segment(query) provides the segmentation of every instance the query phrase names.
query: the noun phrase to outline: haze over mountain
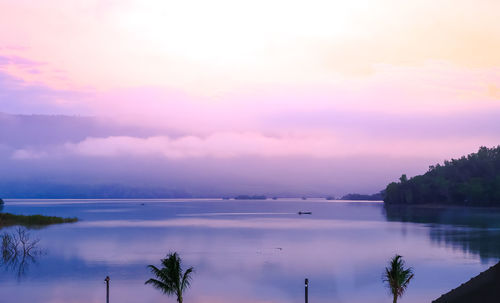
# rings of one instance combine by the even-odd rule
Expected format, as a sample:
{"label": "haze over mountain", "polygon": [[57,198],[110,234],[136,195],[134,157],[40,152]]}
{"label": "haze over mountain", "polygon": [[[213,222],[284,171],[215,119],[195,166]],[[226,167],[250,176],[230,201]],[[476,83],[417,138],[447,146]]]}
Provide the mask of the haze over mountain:
{"label": "haze over mountain", "polygon": [[255,154],[237,154],[229,148],[231,153],[218,155],[211,154],[175,155],[167,150],[171,148],[178,153],[180,140],[185,140],[188,135],[164,129],[132,126],[100,118],[57,115],[10,115],[5,113],[0,115],[1,164],[0,179],[0,196],[7,197],[206,197],[228,195],[261,193],[270,195],[293,196],[309,195],[314,196],[338,195],[348,192],[376,192],[405,171],[415,174],[425,171],[428,164],[438,161],[439,157],[364,155],[311,156],[307,155],[279,156]]}
{"label": "haze over mountain", "polygon": [[[63,197],[122,196],[174,197],[179,196],[217,196],[244,193],[266,193],[280,195],[324,195],[345,190],[376,190],[382,185],[373,177],[363,180],[360,176],[369,169],[375,176],[381,167],[366,161],[362,172],[342,164],[343,160],[327,159],[298,156],[277,158],[254,155],[242,155],[218,157],[207,155],[187,157],[162,154],[161,146],[149,152],[139,153],[121,148],[100,150],[107,143],[99,140],[138,140],[137,144],[146,143],[165,134],[174,140],[183,136],[164,130],[132,127],[101,119],[88,117],[36,115],[16,115],[0,114],[1,161],[0,182],[0,195],[7,197],[53,197],[58,195]],[[150,194],[146,189],[154,189]]]}

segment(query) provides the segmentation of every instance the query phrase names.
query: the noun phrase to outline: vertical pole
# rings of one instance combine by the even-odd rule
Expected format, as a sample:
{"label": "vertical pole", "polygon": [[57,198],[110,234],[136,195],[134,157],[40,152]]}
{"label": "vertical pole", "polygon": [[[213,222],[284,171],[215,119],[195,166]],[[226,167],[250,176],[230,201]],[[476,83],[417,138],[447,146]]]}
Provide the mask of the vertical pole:
{"label": "vertical pole", "polygon": [[306,277],[305,282],[305,303],[308,303],[308,280]]}
{"label": "vertical pole", "polygon": [[106,285],[106,303],[109,303],[109,285],[110,277],[108,276],[107,275],[105,279]]}

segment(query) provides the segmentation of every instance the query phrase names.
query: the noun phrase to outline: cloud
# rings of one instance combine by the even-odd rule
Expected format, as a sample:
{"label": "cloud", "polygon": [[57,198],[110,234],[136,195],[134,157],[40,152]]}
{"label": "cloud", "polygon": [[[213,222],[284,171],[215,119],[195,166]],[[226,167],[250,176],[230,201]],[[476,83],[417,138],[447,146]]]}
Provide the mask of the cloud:
{"label": "cloud", "polygon": [[[455,66],[470,68],[489,68],[500,65],[500,29],[495,12],[500,9],[497,1],[485,1],[485,5],[478,5],[473,1],[442,1],[439,6],[430,0],[423,0],[411,4],[394,0],[383,0],[358,2],[314,0],[307,3],[303,1],[262,0],[245,3],[225,0],[184,2],[174,1],[145,1],[133,0],[119,3],[90,0],[80,0],[63,5],[58,1],[48,0],[43,2],[3,1],[0,13],[0,28],[15,29],[0,31],[0,39],[10,45],[20,45],[29,41],[30,48],[16,51],[31,60],[46,62],[51,68],[66,70],[73,88],[91,87],[101,89],[115,89],[124,87],[167,86],[197,94],[211,95],[220,91],[236,91],[269,84],[291,86],[330,81],[335,78],[357,74],[370,75],[376,65],[417,66],[430,61],[443,61]],[[57,81],[47,78],[45,82],[55,85]]]}
{"label": "cloud", "polygon": [[31,150],[21,149],[17,149],[19,150],[15,150],[12,154],[12,159],[20,160],[35,159],[40,159],[48,156],[49,155],[45,152],[38,152]]}
{"label": "cloud", "polygon": [[41,71],[36,67],[40,64],[23,58],[17,57],[4,57],[0,56],[0,111],[13,113],[66,114],[82,114],[90,112],[88,106],[84,101],[88,96],[86,92],[53,88],[41,82],[23,78],[12,74],[12,68],[3,68],[4,66],[15,67],[14,69],[27,74],[38,75]]}
{"label": "cloud", "polygon": [[335,142],[335,138],[331,136],[312,137],[306,136],[297,136],[275,137],[249,132],[242,133],[224,132],[209,135],[205,137],[193,136],[185,136],[173,138],[166,136],[158,136],[145,138],[125,136],[114,136],[102,138],[89,138],[76,143],[68,143],[61,145],[47,148],[51,152],[31,149],[17,149],[11,156],[15,159],[38,159],[52,155],[63,155],[68,154],[89,157],[100,157],[133,156],[137,157],[158,156],[170,159],[193,158],[228,158],[252,156],[269,157],[309,156],[318,157],[327,157],[335,154],[327,151]]}
{"label": "cloud", "polygon": [[221,132],[202,137],[198,136],[184,136],[173,138],[166,136],[159,136],[143,138],[126,136],[114,136],[102,138],[89,138],[76,143],[67,143],[62,145],[49,147],[44,150],[26,149],[18,149],[13,152],[12,158],[17,160],[36,159],[53,156],[75,155],[85,157],[115,157],[119,156],[146,157],[154,156],[169,159],[210,158],[280,157],[284,158],[295,157],[332,158],[363,155],[368,156],[430,157],[455,155],[460,152],[466,153],[470,150],[470,146],[494,145],[498,142],[496,137],[483,136],[470,138],[428,139],[415,140],[402,138],[398,140],[363,137],[361,140],[353,141],[344,135],[339,135],[334,133],[300,134],[278,135],[274,136],[251,132]]}
{"label": "cloud", "polygon": [[70,152],[86,156],[102,156],[131,155],[143,156],[148,155],[161,155],[167,158],[195,158],[204,157],[227,158],[251,156],[272,157],[306,156],[323,157],[330,155],[326,150],[335,143],[335,138],[330,136],[320,137],[297,137],[293,136],[281,137],[266,136],[258,133],[236,133],[227,132],[223,133],[216,133],[205,137],[187,136],[173,139],[164,136],[160,137],[141,138],[125,137],[89,138],[76,144],[65,144],[64,149]]}
{"label": "cloud", "polygon": [[[192,9],[193,3],[178,1],[118,1],[76,0],[69,3],[52,0],[34,2],[18,0],[0,3],[0,111],[30,114],[77,114],[100,117],[103,122],[90,132],[86,124],[47,124],[52,127],[30,126],[28,136],[20,135],[27,126],[0,129],[0,143],[7,146],[6,159],[26,170],[19,174],[29,175],[31,160],[54,170],[58,159],[67,158],[105,163],[118,162],[124,157],[187,163],[206,159],[207,166],[221,159],[242,159],[246,157],[273,159],[269,163],[292,157],[326,160],[359,155],[443,159],[473,152],[481,145],[495,146],[500,141],[499,114],[500,46],[500,28],[497,21],[498,1],[487,1],[482,5],[469,1],[444,0],[438,5],[430,0],[409,3],[393,0],[358,2],[318,0],[305,1],[259,0],[245,3],[226,0],[194,1],[197,10]],[[101,131],[100,126],[108,123],[110,118],[127,127]],[[363,169],[358,157],[345,165]],[[58,169],[65,169],[70,160],[62,159]]]}
{"label": "cloud", "polygon": [[[450,115],[475,116],[479,118],[484,112],[499,112],[500,103],[492,97],[495,90],[491,84],[499,81],[500,69],[473,69],[461,68],[445,63],[431,62],[418,67],[408,67],[384,65],[375,66],[375,74],[363,79],[336,79],[328,83],[318,82],[313,84],[253,86],[249,89],[210,97],[198,95],[171,87],[139,87],[97,92],[87,105],[94,109],[96,115],[105,115],[140,126],[166,127],[191,134],[206,135],[214,132],[237,131],[273,132],[275,127],[297,130],[304,127],[302,115],[310,120],[310,124],[306,127],[339,132],[331,126],[339,124],[332,120],[347,122],[340,128],[345,129],[350,121],[356,120],[360,127],[375,119],[398,120],[420,120],[425,124],[426,120],[447,120]],[[317,123],[326,120],[326,113],[332,113],[331,123]],[[368,118],[362,122],[359,117]]]}
{"label": "cloud", "polygon": [[11,56],[0,56],[0,68],[5,68],[10,65],[13,65],[22,67],[30,69],[43,65],[43,63],[38,62],[25,58],[13,55],[9,55]]}
{"label": "cloud", "polygon": [[500,100],[500,87],[495,84],[490,84],[488,87],[488,95],[493,98],[497,100]]}

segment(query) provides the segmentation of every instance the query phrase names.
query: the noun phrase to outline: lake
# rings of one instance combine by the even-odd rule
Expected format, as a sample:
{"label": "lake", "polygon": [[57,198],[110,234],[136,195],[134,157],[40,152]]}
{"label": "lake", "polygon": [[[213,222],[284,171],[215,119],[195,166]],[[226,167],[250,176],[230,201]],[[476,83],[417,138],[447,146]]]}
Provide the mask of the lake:
{"label": "lake", "polygon": [[[309,278],[309,302],[375,302],[391,302],[391,297],[382,282],[382,275],[389,258],[398,253],[414,268],[415,277],[401,302],[413,303],[430,302],[496,263],[500,256],[500,211],[484,209],[395,208],[387,209],[379,202],[341,202],[322,199],[287,199],[250,201],[186,199],[180,200],[7,200],[3,211],[19,214],[40,214],[80,218],[78,223],[57,225],[30,230],[31,236],[40,240],[38,245],[42,253],[20,270],[14,266],[3,266],[0,270],[0,302],[54,302],[77,303],[105,302],[105,276],[110,275],[110,302],[175,302],[175,298],[162,295],[159,291],[144,283],[151,275],[146,267],[149,263],[157,265],[168,252],[178,251],[185,266],[195,266],[192,286],[185,295],[184,302],[304,302],[304,279]],[[297,211],[311,211],[313,215],[298,215]],[[12,232],[15,228],[9,227],[0,232]]]}

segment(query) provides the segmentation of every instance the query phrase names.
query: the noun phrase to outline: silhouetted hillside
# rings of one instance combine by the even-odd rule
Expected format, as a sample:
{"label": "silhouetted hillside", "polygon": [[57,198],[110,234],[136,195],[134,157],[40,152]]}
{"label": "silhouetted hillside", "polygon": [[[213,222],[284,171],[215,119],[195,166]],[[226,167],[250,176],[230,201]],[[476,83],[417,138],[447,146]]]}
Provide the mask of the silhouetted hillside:
{"label": "silhouetted hillside", "polygon": [[399,183],[393,182],[387,186],[384,202],[388,204],[440,204],[474,206],[500,206],[500,146],[489,149],[485,147],[481,147],[478,152],[449,161],[445,161],[443,165],[430,166],[427,173],[407,179],[406,175],[402,175]]}
{"label": "silhouetted hillside", "polygon": [[499,302],[500,290],[500,263],[498,263],[487,270],[474,277],[467,282],[440,297],[440,298],[431,302],[435,303],[467,303],[471,302],[492,303]]}

